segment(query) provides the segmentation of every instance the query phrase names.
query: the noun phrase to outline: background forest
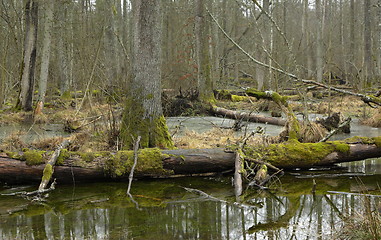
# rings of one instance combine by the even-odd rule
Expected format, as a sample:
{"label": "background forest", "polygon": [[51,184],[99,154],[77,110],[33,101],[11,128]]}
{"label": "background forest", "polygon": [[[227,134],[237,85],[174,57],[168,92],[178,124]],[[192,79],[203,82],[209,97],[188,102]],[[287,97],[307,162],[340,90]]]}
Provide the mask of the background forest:
{"label": "background forest", "polygon": [[[207,64],[210,68],[210,75],[215,88],[233,88],[243,86],[254,86],[261,90],[281,90],[292,86],[293,81],[286,76],[255,64],[225,37],[208,13],[209,12],[215,17],[223,29],[250,54],[262,62],[304,78],[335,84],[346,84],[359,90],[378,86],[381,67],[381,1],[369,0],[319,0],[315,1],[301,0],[262,0],[219,0],[207,1],[167,0],[162,2],[162,85],[164,89],[173,89],[177,93],[180,88],[184,91],[197,88],[197,58],[195,22],[197,6],[202,5],[208,10],[203,12],[206,20]],[[15,92],[19,92],[22,75],[25,41],[28,21],[35,21],[37,31],[35,83],[35,99],[44,97],[45,91],[48,95],[59,94],[64,95],[66,91],[95,90],[103,96],[118,96],[128,88],[131,77],[131,67],[132,17],[130,1],[53,0],[25,1],[1,0],[0,8],[0,106],[15,106]],[[35,17],[28,18],[29,11],[35,11]],[[43,88],[47,84],[47,91]]]}

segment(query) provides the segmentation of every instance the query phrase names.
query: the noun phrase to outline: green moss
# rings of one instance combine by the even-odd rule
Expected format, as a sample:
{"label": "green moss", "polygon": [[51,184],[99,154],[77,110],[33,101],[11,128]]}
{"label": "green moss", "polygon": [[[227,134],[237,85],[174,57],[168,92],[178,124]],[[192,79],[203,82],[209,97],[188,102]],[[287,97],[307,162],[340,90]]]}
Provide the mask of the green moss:
{"label": "green moss", "polygon": [[95,96],[99,96],[101,92],[99,89],[95,89],[97,90],[92,90],[92,95]]}
{"label": "green moss", "polygon": [[156,147],[172,149],[174,145],[168,130],[164,116],[162,115],[155,117],[152,116],[143,118],[145,114],[142,104],[131,99],[128,99],[126,104],[122,122],[121,131],[120,135],[123,141],[124,149],[132,149],[135,140],[139,136],[141,136],[140,146],[143,148],[150,147]]}
{"label": "green moss", "polygon": [[60,154],[57,159],[56,164],[57,165],[63,165],[64,161],[70,157],[70,154],[68,150],[66,149],[61,149]]}
{"label": "green moss", "polygon": [[221,100],[230,100],[232,99],[232,95],[230,91],[228,90],[222,89],[224,90],[215,90],[214,93],[216,99]]}
{"label": "green moss", "polygon": [[21,156],[17,153],[15,152],[6,152],[6,154],[9,158],[16,159],[20,159]]}
{"label": "green moss", "polygon": [[71,92],[70,91],[66,91],[62,93],[61,98],[61,99],[66,100],[68,100],[72,98],[71,96]]}
{"label": "green moss", "polygon": [[23,154],[22,153],[21,160],[25,160],[27,165],[38,165],[44,163],[44,159],[43,155],[45,152],[46,151],[31,150],[26,150]]}
{"label": "green moss", "polygon": [[381,137],[373,137],[372,139],[374,140],[374,145],[375,143],[377,147],[381,147]]}
{"label": "green moss", "polygon": [[[163,168],[162,159],[165,157],[158,148],[147,148],[138,150],[138,159],[136,167],[133,175],[167,175],[171,173],[171,172]],[[110,159],[106,165],[106,169],[109,174],[114,177],[120,177],[128,175],[132,167],[134,161],[133,157],[134,153],[133,151],[119,151]]]}
{"label": "green moss", "polygon": [[236,102],[244,101],[248,101],[248,97],[244,96],[235,95],[231,95],[231,101]]}
{"label": "green moss", "polygon": [[146,98],[147,99],[153,99],[154,95],[152,94],[148,94]]}
{"label": "green moss", "polygon": [[336,151],[343,153],[349,153],[350,149],[350,148],[349,144],[343,142],[337,141],[333,142],[333,143],[335,146]]}
{"label": "green moss", "polygon": [[261,159],[270,163],[280,168],[288,168],[296,166],[301,167],[310,167],[317,164],[326,157],[330,153],[334,152],[349,153],[349,145],[343,142],[339,141],[328,142],[318,143],[301,143],[296,140],[290,140],[286,142],[279,144],[273,144],[266,147],[259,148],[246,146],[244,149],[244,153],[245,155],[255,159]]}
{"label": "green moss", "polygon": [[287,96],[282,96],[276,92],[272,92],[273,91],[269,92],[265,92],[269,94],[270,94],[272,100],[277,103],[282,105],[287,106]]}
{"label": "green moss", "polygon": [[287,96],[282,96],[276,92],[272,91],[260,91],[256,89],[252,88],[250,88],[246,90],[246,94],[247,94],[250,96],[255,97],[259,99],[268,99],[273,101],[278,104],[285,106],[287,106]]}
{"label": "green moss", "polygon": [[95,154],[90,152],[91,153],[85,152],[81,152],[83,153],[78,153],[78,154],[81,158],[83,161],[88,162],[92,162],[94,160],[95,156]]}
{"label": "green moss", "polygon": [[42,181],[48,181],[50,180],[53,173],[53,168],[51,164],[46,164],[45,169],[44,167]]}

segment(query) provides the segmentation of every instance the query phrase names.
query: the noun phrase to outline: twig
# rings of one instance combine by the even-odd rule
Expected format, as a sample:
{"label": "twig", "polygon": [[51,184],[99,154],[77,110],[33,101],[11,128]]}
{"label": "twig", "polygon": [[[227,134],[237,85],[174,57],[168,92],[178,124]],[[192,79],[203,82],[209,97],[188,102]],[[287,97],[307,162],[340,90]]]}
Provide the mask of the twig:
{"label": "twig", "polygon": [[129,181],[128,185],[127,194],[130,198],[131,200],[135,205],[138,210],[140,210],[138,202],[134,200],[134,199],[130,192],[132,182],[133,178],[134,171],[137,164],[138,158],[138,154],[140,139],[141,141],[141,136],[138,136],[135,142],[134,143],[134,148],[133,146],[134,154],[134,162],[129,175]]}
{"label": "twig", "polygon": [[269,163],[259,160],[251,158],[246,156],[245,158],[246,160],[260,164],[263,164],[272,169],[278,172],[283,172],[283,170],[276,167]]}
{"label": "twig", "polygon": [[127,192],[128,195],[131,195],[130,192],[132,182],[133,178],[134,171],[137,164],[138,159],[138,155],[139,145],[141,138],[141,136],[138,136],[136,141],[135,141],[133,149],[134,151],[134,162],[129,175],[129,180]]}
{"label": "twig", "polygon": [[186,191],[193,193],[195,193],[199,195],[210,199],[216,201],[224,203],[228,203],[227,201],[220,199],[219,199],[208,194],[200,190],[191,188],[183,187]]}

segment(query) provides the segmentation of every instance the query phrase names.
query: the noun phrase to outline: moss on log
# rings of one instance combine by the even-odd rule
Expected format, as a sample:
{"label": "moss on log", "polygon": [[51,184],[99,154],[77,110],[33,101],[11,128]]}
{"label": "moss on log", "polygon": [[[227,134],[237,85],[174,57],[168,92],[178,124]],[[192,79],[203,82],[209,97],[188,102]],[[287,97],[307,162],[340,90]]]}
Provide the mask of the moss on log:
{"label": "moss on log", "polygon": [[[259,159],[282,169],[305,168],[324,165],[331,165],[337,163],[361,160],[376,157],[381,157],[381,137],[368,138],[364,137],[356,137],[341,141],[330,141],[318,143],[301,143],[295,140],[291,140],[283,143],[264,146],[244,146],[243,152],[247,159]],[[217,173],[234,170],[235,156],[234,150],[239,148],[233,145],[229,151],[221,148],[211,149],[192,149],[162,150],[155,148],[139,149],[138,162],[134,175],[138,178],[151,177],[168,177],[176,175],[196,175],[208,173]],[[59,182],[88,181],[115,179],[127,179],[133,162],[133,151],[120,151],[116,153],[108,152],[100,152],[88,153],[72,152],[63,150],[59,158],[59,165],[55,167],[53,176]],[[0,182],[23,182],[40,181],[44,168],[44,164],[34,165],[28,165],[24,155],[27,151],[16,154],[0,154]],[[47,151],[43,156],[51,154]],[[50,171],[45,170],[46,175]]]}

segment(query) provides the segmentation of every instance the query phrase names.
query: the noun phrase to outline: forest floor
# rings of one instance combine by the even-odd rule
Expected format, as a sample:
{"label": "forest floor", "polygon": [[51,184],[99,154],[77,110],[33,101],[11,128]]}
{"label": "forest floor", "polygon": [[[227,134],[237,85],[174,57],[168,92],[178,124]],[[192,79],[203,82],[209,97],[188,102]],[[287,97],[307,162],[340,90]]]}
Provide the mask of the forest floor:
{"label": "forest floor", "polygon": [[[81,98],[73,99],[64,99],[57,97],[46,102],[42,115],[34,116],[32,112],[28,113],[20,111],[13,111],[11,108],[0,110],[0,125],[13,125],[31,123],[35,125],[54,124],[64,124],[63,131],[70,132],[75,135],[78,143],[74,150],[78,150],[86,152],[95,151],[104,151],[108,150],[115,151],[121,148],[118,136],[119,130],[119,124],[123,110],[123,105],[119,103],[113,104],[108,104],[104,99],[95,97],[88,98],[83,102]],[[304,102],[297,100],[290,100],[289,102],[296,114],[313,113],[323,116],[327,116],[338,111],[344,117],[358,118],[360,123],[376,127],[381,127],[381,111],[370,107],[359,99],[352,96],[333,96],[319,99],[315,98],[311,98]],[[179,136],[173,133],[173,139],[177,148],[210,148],[227,145],[227,144],[238,141],[240,137],[235,137],[232,129],[222,129],[217,127],[203,133],[198,133],[191,131]],[[261,100],[255,101],[250,100],[237,102],[227,101],[219,101],[215,104],[220,107],[235,110],[241,110],[253,113],[272,112],[280,111],[275,104],[267,100]],[[48,149],[63,139],[57,138],[36,142],[29,144],[23,142],[21,137],[24,133],[19,131],[6,137],[0,144],[0,149],[13,150],[29,147]],[[181,116],[194,116],[196,111],[186,111],[186,115]],[[252,139],[253,143],[264,140]]]}

